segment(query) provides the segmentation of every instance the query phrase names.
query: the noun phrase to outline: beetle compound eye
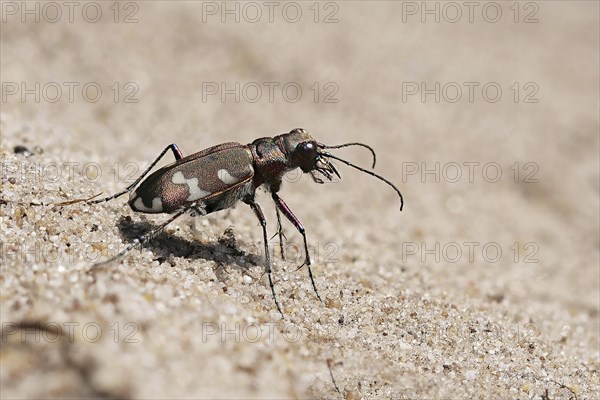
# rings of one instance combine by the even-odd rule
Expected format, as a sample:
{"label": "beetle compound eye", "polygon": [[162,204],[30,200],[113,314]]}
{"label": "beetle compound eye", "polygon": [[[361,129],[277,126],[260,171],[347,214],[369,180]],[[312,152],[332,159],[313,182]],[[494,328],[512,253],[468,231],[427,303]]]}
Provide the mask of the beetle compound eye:
{"label": "beetle compound eye", "polygon": [[312,157],[316,156],[317,151],[317,147],[315,143],[311,142],[305,142],[299,144],[297,149],[302,155],[306,155],[308,157]]}
{"label": "beetle compound eye", "polygon": [[307,152],[311,151],[312,150],[314,146],[310,142],[308,143],[303,143],[299,145],[302,151]]}
{"label": "beetle compound eye", "polygon": [[308,172],[314,169],[317,160],[318,150],[315,142],[303,142],[298,144],[294,152],[294,163],[301,168],[304,172]]}

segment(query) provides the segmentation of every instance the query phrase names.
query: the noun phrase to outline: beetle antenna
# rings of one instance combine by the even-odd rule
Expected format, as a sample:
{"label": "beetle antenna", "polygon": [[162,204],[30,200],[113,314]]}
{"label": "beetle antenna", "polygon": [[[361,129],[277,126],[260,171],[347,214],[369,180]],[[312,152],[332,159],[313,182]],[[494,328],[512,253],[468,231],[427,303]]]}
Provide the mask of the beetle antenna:
{"label": "beetle antenna", "polygon": [[319,143],[317,144],[319,148],[328,149],[334,149],[352,146],[358,146],[366,148],[371,152],[373,157],[373,161],[372,168],[374,168],[376,163],[376,155],[374,149],[369,146],[363,143],[357,142],[353,142],[349,143],[330,146]]}
{"label": "beetle antenna", "polygon": [[[365,169],[343,159],[329,153],[319,153],[323,156],[337,160],[345,164],[377,178],[386,183],[390,186],[396,191],[400,198],[401,203],[400,210],[402,211],[403,207],[403,203],[404,203],[402,194],[399,190],[395,185],[385,178],[371,171]],[[369,146],[364,145],[367,147]]]}

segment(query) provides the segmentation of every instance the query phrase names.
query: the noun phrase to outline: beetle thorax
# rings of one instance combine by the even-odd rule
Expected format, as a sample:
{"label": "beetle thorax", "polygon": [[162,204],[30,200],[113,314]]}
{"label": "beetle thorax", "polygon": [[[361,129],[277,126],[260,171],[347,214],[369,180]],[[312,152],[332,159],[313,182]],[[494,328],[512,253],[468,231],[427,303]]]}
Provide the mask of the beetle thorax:
{"label": "beetle thorax", "polygon": [[282,181],[284,174],[290,170],[297,168],[292,167],[285,153],[273,138],[262,138],[254,141],[250,146],[252,152],[255,172],[255,184],[257,187],[263,184],[267,185],[270,191],[278,191]]}

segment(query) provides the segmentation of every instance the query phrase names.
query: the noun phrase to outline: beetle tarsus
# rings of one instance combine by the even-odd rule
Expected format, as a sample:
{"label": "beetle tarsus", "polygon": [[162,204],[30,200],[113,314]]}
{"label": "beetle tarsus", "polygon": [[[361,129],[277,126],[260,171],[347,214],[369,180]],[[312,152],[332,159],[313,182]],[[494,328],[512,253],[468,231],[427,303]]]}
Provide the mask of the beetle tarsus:
{"label": "beetle tarsus", "polygon": [[333,373],[332,367],[334,364],[333,359],[327,359],[327,366],[330,374],[331,380],[333,384],[336,391],[340,394],[342,394],[338,386]]}
{"label": "beetle tarsus", "polygon": [[[82,202],[90,203],[90,201],[96,197],[97,197],[103,193],[101,192],[99,193],[91,196],[87,198],[81,199],[74,199],[62,202],[53,203],[52,205],[61,207],[64,206],[75,204]],[[31,205],[42,205],[44,204],[39,204],[31,203]]]}

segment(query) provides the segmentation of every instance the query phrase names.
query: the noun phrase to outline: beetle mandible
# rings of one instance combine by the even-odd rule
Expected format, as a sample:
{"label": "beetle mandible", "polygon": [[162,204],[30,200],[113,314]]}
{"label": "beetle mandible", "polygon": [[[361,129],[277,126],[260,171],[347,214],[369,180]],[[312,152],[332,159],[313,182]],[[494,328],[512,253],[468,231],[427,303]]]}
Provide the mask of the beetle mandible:
{"label": "beetle mandible", "polygon": [[[398,193],[403,209],[403,197],[398,188],[388,180],[379,175],[336,156],[325,150],[353,146],[360,146],[368,149],[373,155],[373,168],[377,159],[374,150],[366,144],[355,142],[332,146],[328,146],[318,142],[304,129],[298,128],[277,136],[260,138],[247,145],[231,142],[221,144],[185,157],[176,144],[168,145],[140,176],[124,190],[111,196],[96,200],[87,200],[87,204],[96,204],[114,199],[130,192],[129,205],[134,211],[146,213],[170,213],[171,217],[156,228],[137,239],[114,257],[95,266],[116,260],[138,245],[142,245],[152,239],[166,226],[180,216],[190,211],[203,215],[232,207],[240,200],[250,206],[261,224],[265,249],[266,269],[273,298],[278,311],[283,315],[274,287],[265,218],[261,208],[255,201],[255,191],[264,184],[276,205],[279,241],[283,257],[283,235],[280,217],[280,212],[291,222],[303,237],[305,260],[301,267],[306,265],[313,289],[318,299],[322,301],[314,279],[304,226],[278,194],[285,173],[299,168],[305,173],[310,173],[316,183],[325,183],[321,176],[331,181],[334,175],[341,178],[331,159],[336,160],[375,177],[392,187]],[[158,162],[170,149],[173,153],[176,161],[155,171],[143,180]]]}

